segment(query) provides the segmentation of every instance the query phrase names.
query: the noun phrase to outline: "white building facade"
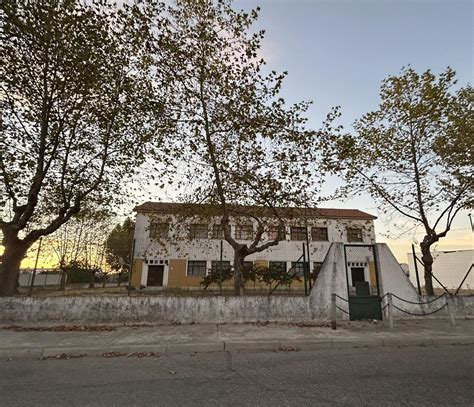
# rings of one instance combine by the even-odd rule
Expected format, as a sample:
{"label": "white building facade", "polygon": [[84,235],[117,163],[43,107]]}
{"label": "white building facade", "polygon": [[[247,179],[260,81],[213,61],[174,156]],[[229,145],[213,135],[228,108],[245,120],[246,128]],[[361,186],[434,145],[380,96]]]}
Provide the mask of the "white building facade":
{"label": "white building facade", "polygon": [[[137,213],[135,226],[132,283],[133,287],[199,287],[203,277],[214,267],[221,264],[231,266],[233,259],[233,249],[224,239],[219,217],[217,213],[201,214],[200,207],[174,203],[147,202],[134,208]],[[345,244],[364,245],[375,243],[374,216],[354,209],[290,208],[277,208],[285,224],[285,239],[264,251],[250,255],[245,260],[249,264],[288,269],[298,267],[303,261],[303,244],[309,245],[309,268],[313,271],[319,270],[332,243],[336,242]],[[245,215],[246,208],[239,208],[239,214],[235,214],[230,218],[231,234],[237,240],[250,245],[257,229],[257,221]],[[278,230],[270,215],[265,221],[267,225],[261,240],[261,244],[273,239]],[[369,265],[361,260],[357,267],[364,268],[365,280],[369,281]]]}

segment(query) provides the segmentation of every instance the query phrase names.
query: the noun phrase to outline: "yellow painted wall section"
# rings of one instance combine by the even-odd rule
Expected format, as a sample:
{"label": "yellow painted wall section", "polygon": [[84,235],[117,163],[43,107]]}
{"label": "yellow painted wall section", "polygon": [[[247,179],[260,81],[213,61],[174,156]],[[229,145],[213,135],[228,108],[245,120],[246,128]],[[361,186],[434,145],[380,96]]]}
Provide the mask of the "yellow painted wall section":
{"label": "yellow painted wall section", "polygon": [[377,286],[376,273],[375,264],[372,260],[370,263],[369,261],[369,267],[370,281],[370,285],[371,287],[375,287]]}
{"label": "yellow painted wall section", "polygon": [[256,268],[257,267],[268,267],[269,265],[269,261],[265,260],[255,260],[254,264]]}
{"label": "yellow painted wall section", "polygon": [[[187,263],[186,259],[170,259],[169,262],[168,287],[173,288],[177,288],[181,287],[186,288],[188,287],[197,288],[201,287],[202,276],[187,276]],[[250,289],[254,288],[265,289],[268,287],[264,282],[258,281],[254,282],[249,280],[245,286]],[[223,282],[222,286],[227,289],[232,288],[234,284],[233,278]],[[269,262],[266,260],[255,260],[255,266],[268,267]],[[296,281],[292,284],[292,288],[300,288],[304,287],[303,278],[300,282]],[[219,284],[212,284],[211,287],[215,289]]]}
{"label": "yellow painted wall section", "polygon": [[170,259],[169,262],[168,287],[199,287],[202,280],[202,276],[187,276],[186,271],[187,267],[187,263],[186,259]]}
{"label": "yellow painted wall section", "polygon": [[132,287],[137,288],[139,288],[141,283],[141,278],[143,263],[143,259],[135,259],[133,262],[131,281],[131,283]]}

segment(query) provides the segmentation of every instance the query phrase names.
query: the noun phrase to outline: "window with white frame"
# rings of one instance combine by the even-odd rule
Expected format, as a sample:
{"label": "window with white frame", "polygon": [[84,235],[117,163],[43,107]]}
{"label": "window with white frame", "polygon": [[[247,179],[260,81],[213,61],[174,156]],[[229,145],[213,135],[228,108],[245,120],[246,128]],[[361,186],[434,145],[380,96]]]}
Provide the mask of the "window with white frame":
{"label": "window with white frame", "polygon": [[287,264],[286,262],[276,261],[270,261],[269,264],[269,269],[273,271],[287,272]]}
{"label": "window with white frame", "polygon": [[347,234],[347,238],[348,242],[363,242],[363,232],[361,228],[357,228],[351,227],[346,229]]}
{"label": "window with white frame", "polygon": [[313,268],[312,277],[315,282],[319,274],[322,267],[323,262],[313,262]]}
{"label": "window with white frame", "polygon": [[220,224],[214,224],[212,227],[212,239],[224,239],[224,230],[222,225]]}
{"label": "window with white frame", "polygon": [[165,238],[168,236],[169,228],[169,223],[155,222],[151,222],[150,226],[149,233],[150,238],[154,239]]}
{"label": "window with white frame", "polygon": [[206,274],[207,263],[206,261],[196,260],[189,260],[187,266],[187,275],[190,276],[205,276]]}
{"label": "window with white frame", "polygon": [[253,225],[249,224],[245,224],[247,225],[236,225],[235,232],[235,239],[238,240],[252,240],[253,238]]}
{"label": "window with white frame", "polygon": [[307,235],[307,228],[305,227],[291,227],[290,230],[290,239],[293,241],[306,241],[308,236]]}
{"label": "window with white frame", "polygon": [[220,271],[224,272],[230,270],[231,267],[230,262],[231,261],[212,261],[211,264],[211,272],[216,273],[217,273]]}
{"label": "window with white frame", "polygon": [[280,233],[280,240],[284,240],[286,238],[285,233],[286,235],[285,227],[283,226],[270,226],[268,229],[267,236],[268,234],[268,240],[276,240]]}
{"label": "window with white frame", "polygon": [[206,224],[191,224],[190,227],[190,239],[208,239],[208,225]]}
{"label": "window with white frame", "polygon": [[254,266],[253,261],[244,261],[243,264],[243,270],[246,272],[250,272],[252,271]]}
{"label": "window with white frame", "polygon": [[315,241],[328,241],[328,228],[326,227],[313,227],[311,228],[311,232],[312,240]]}
{"label": "window with white frame", "polygon": [[304,276],[305,268],[307,271],[308,267],[308,263],[306,262],[292,262],[292,270],[297,276],[302,277]]}

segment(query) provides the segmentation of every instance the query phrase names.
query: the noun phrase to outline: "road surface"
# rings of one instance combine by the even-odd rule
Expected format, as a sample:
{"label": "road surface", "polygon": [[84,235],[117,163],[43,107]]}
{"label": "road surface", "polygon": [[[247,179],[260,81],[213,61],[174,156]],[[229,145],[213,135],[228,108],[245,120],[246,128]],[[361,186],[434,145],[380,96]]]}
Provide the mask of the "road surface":
{"label": "road surface", "polygon": [[183,354],[153,357],[88,357],[63,360],[17,360],[0,362],[0,406],[238,406],[357,406],[361,405],[380,406],[412,405],[417,406],[472,406],[474,402],[474,345],[436,347],[376,348],[335,349],[306,352],[288,349],[277,352],[230,352]]}

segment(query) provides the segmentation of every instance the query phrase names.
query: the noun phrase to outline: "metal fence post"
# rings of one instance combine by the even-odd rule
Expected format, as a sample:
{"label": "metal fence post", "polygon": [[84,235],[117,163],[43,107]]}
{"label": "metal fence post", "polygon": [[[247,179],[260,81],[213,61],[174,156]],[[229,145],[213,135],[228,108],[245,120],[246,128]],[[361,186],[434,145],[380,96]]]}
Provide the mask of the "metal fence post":
{"label": "metal fence post", "polygon": [[332,293],[331,298],[331,313],[332,325],[332,329],[335,330],[337,329],[336,324],[336,294],[334,293]]}
{"label": "metal fence post", "polygon": [[41,248],[42,241],[42,237],[40,237],[39,241],[38,248],[36,256],[35,263],[33,271],[32,279],[30,284],[28,292],[28,296],[31,297],[33,289],[35,283],[35,279],[37,270],[38,261]]}
{"label": "metal fence post", "polygon": [[393,304],[392,293],[388,293],[387,295],[388,303],[388,310],[389,328],[392,329],[393,329]]}
{"label": "metal fence post", "polygon": [[445,292],[446,304],[449,318],[451,326],[453,326],[454,327],[456,325],[454,313],[454,307],[450,297]]}

